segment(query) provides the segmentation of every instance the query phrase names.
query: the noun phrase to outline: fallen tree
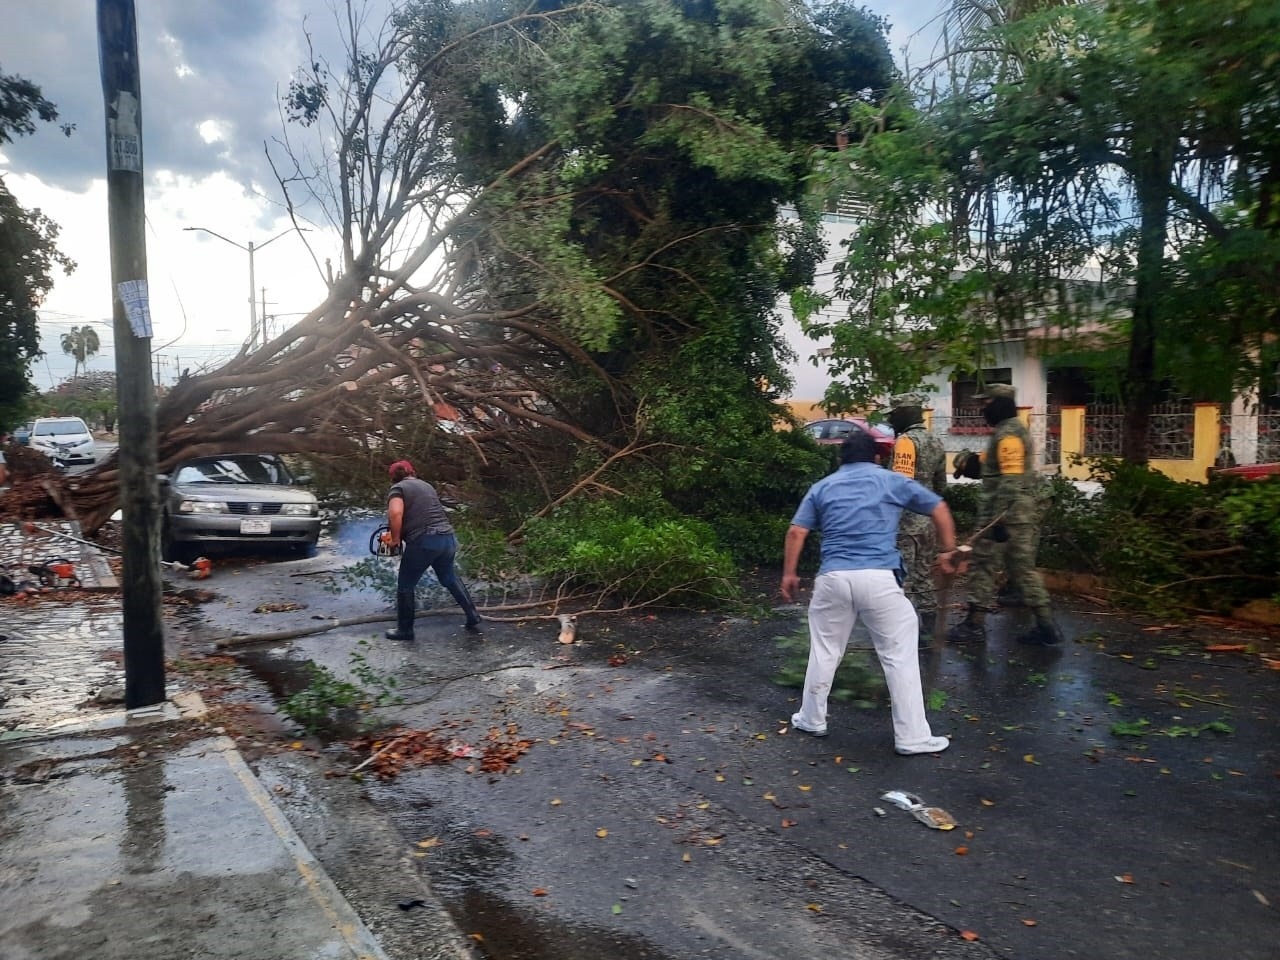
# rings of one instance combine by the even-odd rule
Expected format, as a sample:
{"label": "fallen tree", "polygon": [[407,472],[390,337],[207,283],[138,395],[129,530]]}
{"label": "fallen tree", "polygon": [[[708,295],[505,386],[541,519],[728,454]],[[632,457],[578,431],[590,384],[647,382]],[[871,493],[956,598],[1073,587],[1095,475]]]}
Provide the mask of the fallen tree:
{"label": "fallen tree", "polygon": [[[184,458],[227,451],[298,453],[369,479],[395,454],[426,459],[433,480],[503,497],[513,517],[529,516],[569,495],[619,493],[623,485],[689,510],[779,510],[826,463],[806,446],[774,435],[775,399],[787,385],[774,305],[781,290],[806,278],[818,254],[811,229],[781,226],[779,204],[803,204],[810,154],[834,144],[852,102],[880,95],[892,71],[879,22],[858,12],[839,22],[814,18],[803,4],[729,0],[678,8],[658,0],[541,4],[495,16],[498,4],[410,5],[370,41],[353,5],[346,6],[346,61],[335,68],[315,52],[284,99],[285,129],[267,151],[294,224],[326,222],[342,247],[323,302],[279,336],[212,371],[184,375],[159,403],[158,464],[162,473]],[[115,509],[117,474],[112,461],[68,484],[69,497],[87,532],[95,530]]]}

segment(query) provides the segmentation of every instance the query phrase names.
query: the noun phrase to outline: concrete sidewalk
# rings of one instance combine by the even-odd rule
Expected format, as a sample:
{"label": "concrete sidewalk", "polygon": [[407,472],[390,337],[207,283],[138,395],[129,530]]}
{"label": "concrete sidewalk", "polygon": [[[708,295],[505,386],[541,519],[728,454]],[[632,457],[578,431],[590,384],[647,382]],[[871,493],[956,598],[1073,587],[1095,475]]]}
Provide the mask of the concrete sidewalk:
{"label": "concrete sidewalk", "polygon": [[[123,683],[120,601],[111,593],[57,595],[54,591],[32,599],[0,598],[0,760],[0,940],[6,960],[230,958],[261,960],[314,960],[318,958],[382,960],[386,955],[242,759],[231,740],[203,722],[203,703],[170,680],[170,701],[153,708],[123,712],[117,702]],[[74,561],[86,586],[108,586],[109,569],[94,550],[64,540],[43,542],[10,525],[0,525],[0,552],[8,568],[20,572],[48,552]]]}
{"label": "concrete sidewalk", "polygon": [[10,960],[96,957],[168,960],[179,957],[254,958],[258,960],[333,958],[382,959],[381,948],[297,836],[227,737],[205,735],[198,724],[178,719],[139,723],[133,717],[117,729],[11,741],[0,749],[0,807],[6,827],[0,841],[0,939]]}

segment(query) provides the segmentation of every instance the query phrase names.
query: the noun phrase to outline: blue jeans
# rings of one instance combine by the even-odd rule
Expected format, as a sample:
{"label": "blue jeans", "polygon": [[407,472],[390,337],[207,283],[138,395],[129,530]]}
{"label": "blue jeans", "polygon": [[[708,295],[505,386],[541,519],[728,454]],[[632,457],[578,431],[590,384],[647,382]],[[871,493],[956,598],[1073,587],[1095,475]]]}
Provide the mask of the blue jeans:
{"label": "blue jeans", "polygon": [[454,563],[457,550],[457,540],[454,534],[424,535],[405,543],[398,571],[397,592],[412,594],[428,568],[434,571],[438,581],[454,598],[465,612],[469,623],[478,622],[480,618],[475,606],[456,572]]}

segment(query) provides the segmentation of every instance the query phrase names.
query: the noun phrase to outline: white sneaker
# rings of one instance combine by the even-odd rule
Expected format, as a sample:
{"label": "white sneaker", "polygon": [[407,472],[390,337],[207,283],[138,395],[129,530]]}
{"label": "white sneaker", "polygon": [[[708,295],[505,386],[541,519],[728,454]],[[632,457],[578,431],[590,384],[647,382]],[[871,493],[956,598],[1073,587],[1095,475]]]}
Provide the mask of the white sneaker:
{"label": "white sneaker", "polygon": [[949,747],[949,739],[942,736],[932,736],[927,740],[917,744],[895,746],[895,752],[900,755],[907,756],[911,755],[940,753]]}
{"label": "white sneaker", "polygon": [[813,728],[802,723],[800,718],[800,714],[798,713],[791,717],[791,726],[797,730],[819,738],[827,736],[827,729],[825,726],[821,728]]}

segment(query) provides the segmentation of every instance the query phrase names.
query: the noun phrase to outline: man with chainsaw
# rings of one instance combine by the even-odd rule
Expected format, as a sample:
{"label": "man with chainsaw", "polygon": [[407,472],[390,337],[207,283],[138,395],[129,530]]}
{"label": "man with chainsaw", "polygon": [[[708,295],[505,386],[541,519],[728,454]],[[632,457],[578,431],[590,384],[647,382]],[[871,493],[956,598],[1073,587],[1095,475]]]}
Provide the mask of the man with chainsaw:
{"label": "man with chainsaw", "polygon": [[[923,408],[926,399],[919,393],[907,393],[891,397],[887,421],[897,434],[890,469],[916,481],[941,497],[946,489],[946,454],[941,442],[924,424]],[[897,548],[901,556],[904,575],[903,589],[920,619],[920,644],[927,644],[934,631],[937,612],[937,603],[933,572],[936,561],[936,542],[934,526],[929,517],[905,511],[898,527]]]}
{"label": "man with chainsaw", "polygon": [[869,629],[890,696],[895,752],[905,755],[943,752],[949,745],[948,738],[933,735],[925,713],[920,674],[917,617],[899,582],[901,561],[896,546],[898,523],[903,509],[931,517],[940,549],[937,559],[943,573],[955,573],[955,529],[950,510],[940,496],[908,477],[876,466],[876,440],[868,433],[856,430],[840,447],[841,467],[809,488],[794,516],[785,538],[781,594],[789,602],[799,589],[798,562],[809,532],[821,530],[820,564],[808,610],[810,650],[800,709],[791,719],[793,728],[822,738],[827,732],[827,706],[831,685],[855,624],[860,618]]}
{"label": "man with chainsaw", "polygon": [[441,586],[448,590],[466,614],[465,630],[479,634],[481,617],[455,569],[457,541],[454,529],[433,486],[417,477],[413,466],[408,460],[399,460],[389,466],[389,475],[392,482],[387,501],[388,531],[384,542],[391,550],[402,550],[397,580],[396,603],[397,627],[385,633],[389,640],[413,641],[417,585],[429,567],[433,570]]}
{"label": "man with chainsaw", "polygon": [[1013,386],[997,382],[973,398],[984,401],[983,417],[994,429],[983,455],[963,450],[953,460],[955,478],[965,476],[982,481],[979,526],[994,524],[987,535],[976,540],[968,583],[968,606],[965,619],[950,630],[946,639],[954,643],[985,642],[985,616],[996,608],[996,575],[1003,566],[1010,584],[1017,589],[1036,620],[1033,628],[1017,637],[1019,642],[1042,646],[1056,645],[1064,639],[1053,618],[1048,593],[1035,567],[1036,529],[1040,514],[1037,493],[1040,480],[1034,467],[1033,446],[1029,432],[1018,416]]}

